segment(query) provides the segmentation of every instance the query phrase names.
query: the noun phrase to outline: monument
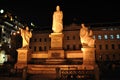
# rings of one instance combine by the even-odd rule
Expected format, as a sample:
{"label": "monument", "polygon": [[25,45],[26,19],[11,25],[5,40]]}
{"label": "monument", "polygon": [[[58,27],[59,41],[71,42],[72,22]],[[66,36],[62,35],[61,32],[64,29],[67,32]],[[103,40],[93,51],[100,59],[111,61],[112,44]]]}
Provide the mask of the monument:
{"label": "monument", "polygon": [[30,60],[31,56],[30,57],[31,50],[30,52],[29,45],[30,39],[32,36],[32,32],[30,31],[28,26],[26,26],[25,29],[20,28],[20,33],[22,37],[22,47],[18,49],[17,48],[18,56],[17,62],[15,66],[17,68],[23,68],[27,66],[27,62]]}
{"label": "monument", "polygon": [[83,56],[83,64],[86,65],[94,65],[95,63],[95,48],[94,47],[95,41],[92,36],[93,36],[93,34],[92,30],[90,30],[83,24],[81,24],[80,34],[80,38],[82,46]]}
{"label": "monument", "polygon": [[62,32],[63,28],[63,20],[62,22],[63,17],[63,13],[60,9],[60,6],[57,5],[56,8],[56,10],[53,14],[53,21],[52,26],[53,34],[52,32],[49,36],[51,39],[51,48],[48,53],[48,58],[51,59],[55,59],[53,60],[58,59],[56,60],[60,59],[63,59],[64,57],[64,50],[62,49],[63,47],[63,36],[64,36]]}

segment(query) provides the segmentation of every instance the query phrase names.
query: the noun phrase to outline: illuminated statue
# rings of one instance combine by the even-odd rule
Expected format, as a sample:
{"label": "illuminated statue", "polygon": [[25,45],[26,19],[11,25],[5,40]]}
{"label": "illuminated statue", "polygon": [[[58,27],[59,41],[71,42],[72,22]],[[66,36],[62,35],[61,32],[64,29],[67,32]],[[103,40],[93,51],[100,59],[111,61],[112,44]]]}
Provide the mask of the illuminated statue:
{"label": "illuminated statue", "polygon": [[26,26],[26,29],[21,29],[20,27],[20,30],[22,38],[22,48],[29,48],[29,43],[30,39],[32,36],[32,32],[30,31],[28,26]]}
{"label": "illuminated statue", "polygon": [[94,47],[95,40],[94,40],[92,36],[93,36],[93,34],[92,30],[88,30],[87,26],[86,28],[84,24],[81,24],[82,28],[80,30],[80,38],[82,39],[80,39],[83,47]]}
{"label": "illuminated statue", "polygon": [[53,14],[53,21],[52,28],[53,32],[58,33],[62,32],[63,28],[63,22],[62,21],[63,17],[63,13],[64,12],[60,11],[60,7],[58,6],[57,5],[56,10]]}

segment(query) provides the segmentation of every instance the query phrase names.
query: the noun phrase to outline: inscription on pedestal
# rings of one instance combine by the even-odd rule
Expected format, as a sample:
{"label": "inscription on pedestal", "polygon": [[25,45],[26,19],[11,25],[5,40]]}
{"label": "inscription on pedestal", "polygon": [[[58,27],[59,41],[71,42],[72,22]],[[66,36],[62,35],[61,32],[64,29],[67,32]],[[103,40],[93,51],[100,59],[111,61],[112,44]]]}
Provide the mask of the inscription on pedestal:
{"label": "inscription on pedestal", "polygon": [[49,58],[55,58],[53,59],[58,58],[64,58],[64,50],[49,50],[48,57]]}
{"label": "inscription on pedestal", "polygon": [[22,62],[26,62],[27,60],[27,53],[23,53],[25,52],[21,53],[18,53],[18,61]]}
{"label": "inscription on pedestal", "polygon": [[60,53],[54,52],[55,53],[51,53],[51,57],[56,58],[60,58]]}

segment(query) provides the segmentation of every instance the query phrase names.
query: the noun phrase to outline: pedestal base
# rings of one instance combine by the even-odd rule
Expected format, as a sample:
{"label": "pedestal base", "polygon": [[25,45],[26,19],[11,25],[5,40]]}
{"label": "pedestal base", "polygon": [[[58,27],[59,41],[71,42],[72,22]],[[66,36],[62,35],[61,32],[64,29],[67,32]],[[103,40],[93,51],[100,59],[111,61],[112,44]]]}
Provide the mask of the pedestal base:
{"label": "pedestal base", "polygon": [[31,57],[31,51],[29,49],[23,48],[19,48],[21,49],[17,49],[18,54],[17,63],[15,64],[15,68],[23,68],[27,66],[27,62],[30,61]]}
{"label": "pedestal base", "polygon": [[95,65],[95,48],[82,48],[83,54],[83,65]]}
{"label": "pedestal base", "polygon": [[48,36],[51,38],[51,49],[62,49],[63,47],[62,48],[63,44],[63,34],[61,33],[52,33]]}

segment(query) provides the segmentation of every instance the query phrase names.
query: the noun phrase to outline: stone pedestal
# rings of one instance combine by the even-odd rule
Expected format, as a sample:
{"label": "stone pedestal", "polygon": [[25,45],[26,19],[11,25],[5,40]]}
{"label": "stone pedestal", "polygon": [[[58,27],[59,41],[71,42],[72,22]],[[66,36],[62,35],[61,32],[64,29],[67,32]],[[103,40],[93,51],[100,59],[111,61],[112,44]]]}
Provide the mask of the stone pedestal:
{"label": "stone pedestal", "polygon": [[46,61],[47,64],[53,64],[64,63],[65,59],[64,61],[64,56],[63,43],[63,36],[65,36],[61,33],[52,33],[48,36],[51,38],[51,47],[49,51],[48,52],[48,59]]}
{"label": "stone pedestal", "polygon": [[51,49],[62,49],[63,47],[63,36],[65,36],[61,33],[52,33],[48,36],[51,38]]}
{"label": "stone pedestal", "polygon": [[48,36],[51,38],[51,48],[48,53],[48,58],[55,58],[53,59],[57,58],[56,59],[60,58],[64,58],[64,50],[62,50],[63,46],[63,34],[61,33],[52,33]]}
{"label": "stone pedestal", "polygon": [[82,48],[83,54],[83,65],[93,65],[94,67],[95,63],[95,48],[91,48],[89,47],[87,48]]}
{"label": "stone pedestal", "polygon": [[23,48],[19,48],[21,49],[17,49],[18,54],[17,63],[15,64],[15,68],[23,68],[27,66],[27,62],[31,59],[31,51],[29,49]]}

